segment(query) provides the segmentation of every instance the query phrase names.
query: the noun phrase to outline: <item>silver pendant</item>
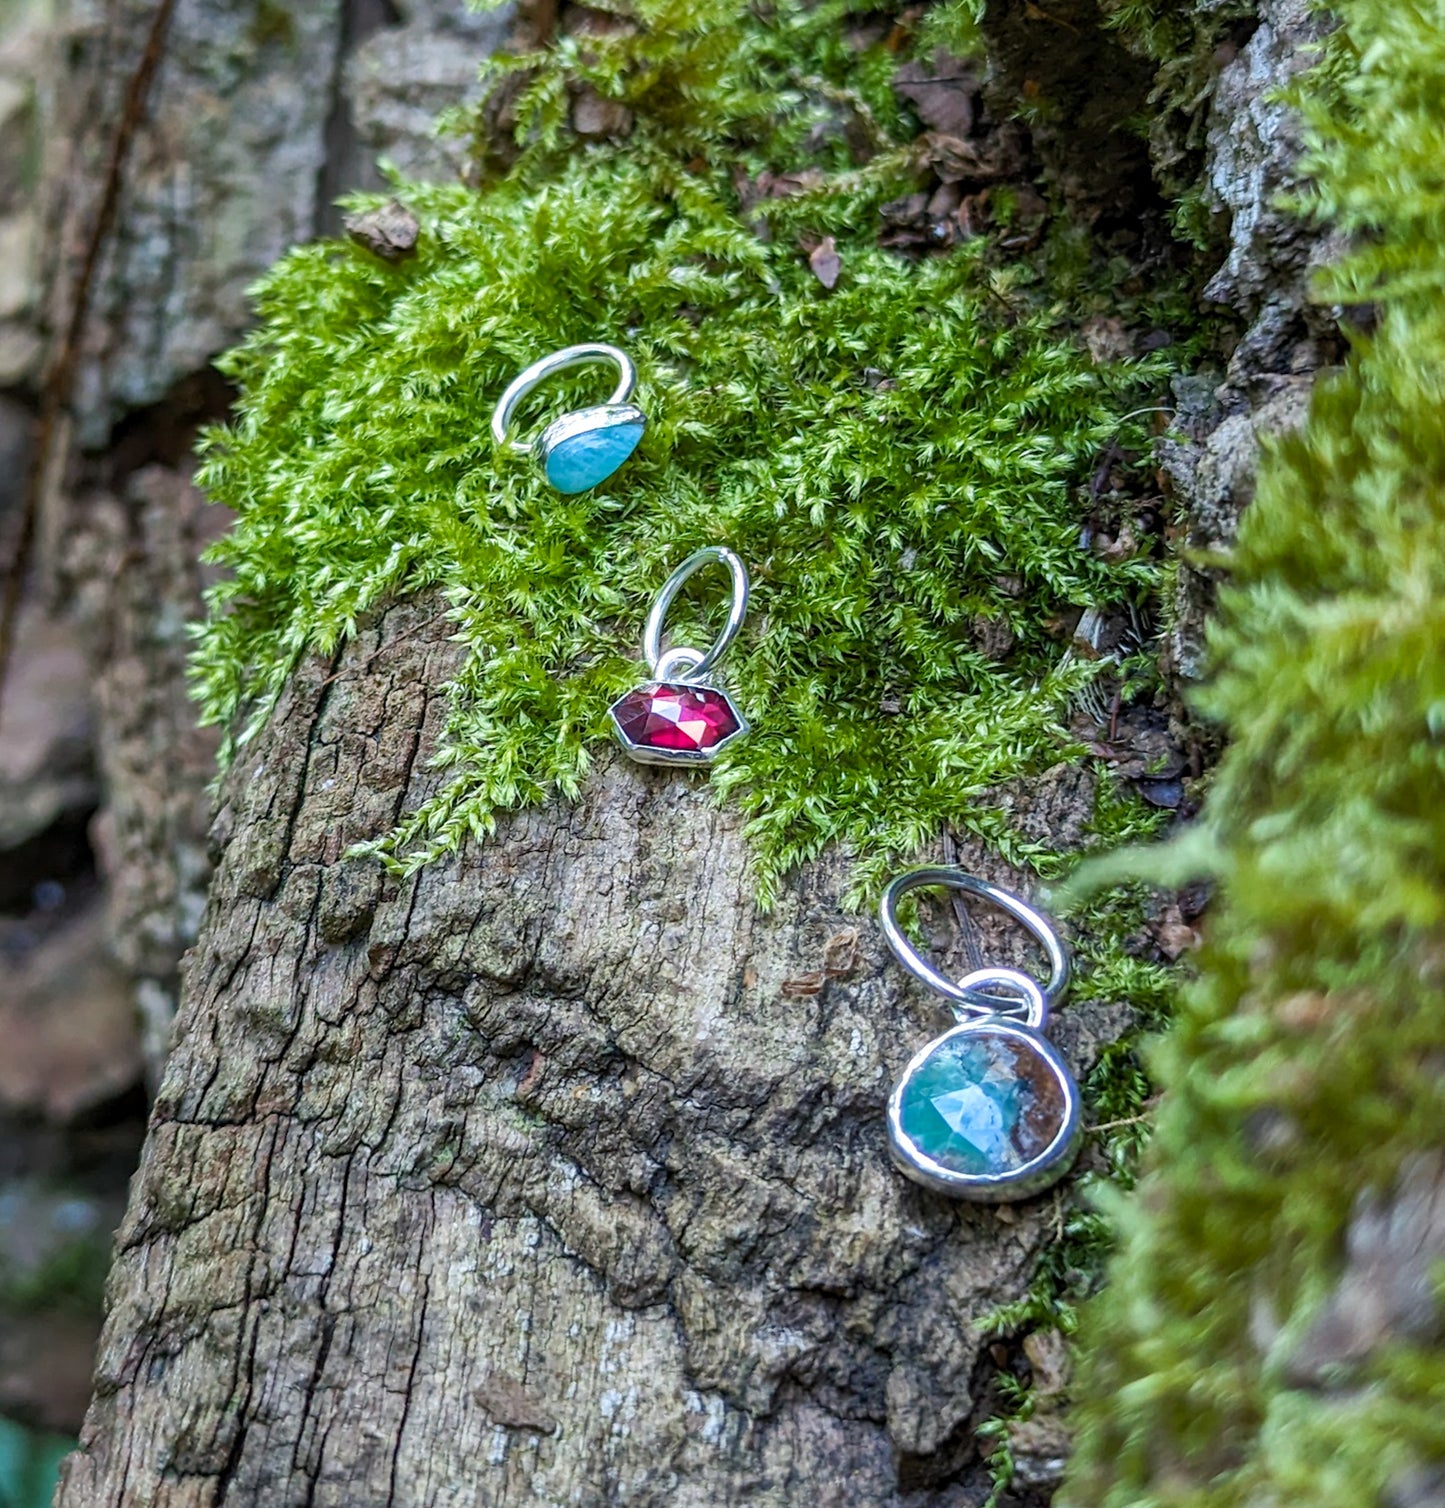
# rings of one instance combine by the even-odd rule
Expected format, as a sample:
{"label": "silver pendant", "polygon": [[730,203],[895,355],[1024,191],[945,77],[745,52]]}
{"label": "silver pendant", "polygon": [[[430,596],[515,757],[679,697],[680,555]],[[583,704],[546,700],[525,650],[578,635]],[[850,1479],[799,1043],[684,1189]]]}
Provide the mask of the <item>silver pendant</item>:
{"label": "silver pendant", "polygon": [[[726,691],[716,684],[711,675],[741,627],[746,611],[750,587],[747,570],[734,551],[710,545],[689,556],[667,579],[654,602],[645,625],[643,648],[652,676],[608,708],[614,731],[624,750],[639,763],[697,767],[711,763],[721,749],[749,732],[749,724]],[[732,580],[732,593],[727,620],[717,639],[706,652],[678,646],[664,652],[661,646],[666,615],[679,589],[699,568],[714,562],[727,566]]]}
{"label": "silver pendant", "polygon": [[[947,999],[960,1023],[922,1048],[908,1063],[890,1095],[887,1113],[889,1150],[894,1163],[907,1177],[939,1193],[994,1204],[1028,1197],[1050,1187],[1071,1168],[1082,1143],[1080,1097],[1076,1083],[1056,1049],[1043,1034],[1050,1008],[1064,995],[1070,975],[1069,957],[1051,922],[1018,897],[952,867],[916,870],[897,877],[884,892],[880,915],[886,940],[903,966]],[[1018,919],[1045,948],[1052,972],[1045,988],[1020,970],[982,968],[954,982],[925,962],[898,925],[896,910],[901,895],[923,886],[941,886],[979,896]]]}

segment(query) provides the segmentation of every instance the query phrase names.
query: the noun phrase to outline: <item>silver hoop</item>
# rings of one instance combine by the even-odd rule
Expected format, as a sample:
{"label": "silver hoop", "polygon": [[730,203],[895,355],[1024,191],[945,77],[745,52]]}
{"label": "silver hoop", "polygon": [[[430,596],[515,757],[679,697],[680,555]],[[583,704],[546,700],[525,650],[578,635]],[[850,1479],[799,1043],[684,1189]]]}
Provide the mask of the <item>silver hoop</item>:
{"label": "silver hoop", "polygon": [[[1028,1025],[1039,1030],[1068,988],[1071,972],[1069,953],[1049,919],[1018,896],[953,867],[929,867],[910,871],[896,877],[885,889],[880,904],[880,924],[889,947],[902,966],[969,1016],[1018,1014],[1019,999],[1004,999],[977,988],[981,983],[1003,983],[1024,1000],[1029,1012]],[[976,971],[957,981],[950,980],[923,958],[903,931],[897,919],[897,903],[907,892],[923,887],[941,887],[974,895],[1003,911],[1023,925],[1042,946],[1050,964],[1050,979],[1043,987],[1017,971],[992,968]],[[1031,992],[1019,986],[1020,979],[1039,993],[1037,1006]]]}
{"label": "silver hoop", "polygon": [[620,379],[606,405],[621,405],[631,397],[637,378],[634,362],[620,348],[604,343],[584,343],[564,348],[536,361],[512,380],[497,403],[491,418],[491,432],[496,444],[525,456],[532,452],[534,441],[508,440],[508,432],[516,409],[523,399],[545,381],[562,372],[579,366],[597,363],[609,363],[617,367]]}
{"label": "silver hoop", "polygon": [[[496,446],[520,455],[534,455],[551,485],[566,494],[584,491],[603,482],[625,462],[640,441],[647,421],[640,408],[628,402],[636,383],[636,367],[624,351],[607,343],[587,343],[564,348],[532,364],[510,382],[491,415],[490,428]],[[518,404],[541,383],[568,369],[597,362],[617,367],[619,380],[607,402],[569,412],[549,422],[533,440],[509,439],[509,432]]]}
{"label": "silver hoop", "polygon": [[[654,680],[687,683],[703,680],[720,661],[735,638],[745,618],[750,591],[749,575],[741,559],[730,549],[720,546],[706,546],[696,551],[676,568],[661,588],[648,614],[643,634],[643,653]],[[666,616],[681,587],[701,568],[714,562],[726,565],[731,575],[732,595],[726,621],[717,638],[705,653],[684,646],[662,651],[662,636]]]}
{"label": "silver hoop", "polygon": [[[1068,1173],[1082,1141],[1080,1093],[1065,1061],[1042,1033],[1051,1006],[1061,998],[1069,982],[1070,958],[1051,922],[1021,898],[953,867],[929,867],[901,874],[885,888],[879,910],[886,942],[902,966],[951,1002],[958,1023],[913,1056],[894,1085],[887,1107],[888,1149],[898,1170],[922,1186],[950,1196],[991,1203],[1031,1197]],[[1018,921],[1043,945],[1052,973],[1046,988],[1018,969],[992,966],[976,969],[954,982],[927,963],[899,928],[897,902],[907,891],[934,885],[980,897]]]}

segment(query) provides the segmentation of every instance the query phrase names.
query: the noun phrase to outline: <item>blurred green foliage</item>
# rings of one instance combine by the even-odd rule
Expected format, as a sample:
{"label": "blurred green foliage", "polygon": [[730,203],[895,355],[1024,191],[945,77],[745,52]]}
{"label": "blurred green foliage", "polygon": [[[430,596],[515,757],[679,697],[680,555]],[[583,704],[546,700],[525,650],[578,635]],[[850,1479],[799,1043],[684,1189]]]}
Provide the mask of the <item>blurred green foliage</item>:
{"label": "blurred green foliage", "polygon": [[[1333,1346],[1317,1325],[1345,1266],[1347,1230],[1362,1198],[1386,1197],[1440,1140],[1445,1121],[1445,987],[1440,946],[1445,927],[1445,252],[1445,11],[1439,3],[1343,0],[1343,30],[1298,95],[1312,126],[1310,209],[1357,235],[1352,251],[1322,277],[1321,298],[1376,307],[1342,371],[1319,381],[1306,430],[1273,446],[1239,538],[1213,644],[1215,674],[1202,704],[1231,737],[1200,831],[1170,863],[1210,870],[1221,885],[1195,982],[1153,1066],[1166,1089],[1138,1198],[1112,1202],[1123,1246],[1082,1331],[1089,1364],[1078,1388],[1080,1445],[1065,1503],[1227,1508],[1283,1503],[1343,1508],[1379,1503],[1445,1464],[1445,1358],[1439,1340],[1445,1279],[1433,1272],[1435,1318],[1356,1306],[1366,1343]],[[1383,1259],[1397,1278],[1405,1252]]]}

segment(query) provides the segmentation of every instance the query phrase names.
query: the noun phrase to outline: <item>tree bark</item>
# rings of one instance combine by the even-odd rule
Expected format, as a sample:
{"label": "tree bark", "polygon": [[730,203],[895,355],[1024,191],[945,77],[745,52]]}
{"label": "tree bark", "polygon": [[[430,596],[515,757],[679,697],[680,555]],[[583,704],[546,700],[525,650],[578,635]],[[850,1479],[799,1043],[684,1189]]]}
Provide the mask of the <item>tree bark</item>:
{"label": "tree bark", "polygon": [[1336,239],[1283,206],[1282,199],[1301,189],[1299,121],[1280,92],[1309,66],[1331,24],[1327,14],[1306,0],[1261,0],[1254,32],[1219,72],[1208,113],[1203,192],[1211,210],[1230,221],[1228,253],[1205,287],[1205,297],[1235,311],[1244,330],[1223,374],[1212,372],[1176,381],[1177,412],[1159,455],[1187,522],[1187,545],[1197,559],[1182,561],[1167,654],[1177,674],[1197,680],[1205,665],[1205,634],[1220,573],[1196,561],[1229,550],[1253,493],[1262,442],[1303,424],[1317,373],[1344,355],[1336,312],[1311,301],[1311,276],[1338,248]]}
{"label": "tree bark", "polygon": [[380,183],[373,156],[384,150],[410,172],[454,173],[456,152],[432,139],[432,115],[474,89],[477,61],[505,35],[508,15],[471,15],[460,5],[347,0],[286,11],[263,0],[237,8],[204,0],[74,0],[55,22],[40,213],[55,258],[47,276],[50,380],[41,403],[36,592],[65,609],[86,640],[96,682],[96,754],[106,791],[95,842],[108,880],[107,912],[114,953],[133,982],[152,1082],[158,1075],[175,1007],[178,957],[195,940],[209,873],[205,841],[216,738],[197,729],[185,687],[186,625],[199,615],[205,575],[196,556],[228,521],[190,486],[198,426],[223,416],[233,395],[209,363],[243,333],[250,319],[246,290],[289,246],[341,228],[336,195]]}
{"label": "tree bark", "polygon": [[[893,1077],[939,1020],[937,1007],[885,960],[876,930],[840,908],[846,861],[811,866],[773,916],[756,914],[738,820],[688,777],[605,760],[582,801],[517,815],[490,841],[399,886],[340,856],[429,792],[427,765],[457,652],[436,602],[392,607],[332,664],[313,664],[227,783],[207,928],[188,965],[186,999],[118,1249],[93,1407],[61,1503],[795,1503],[960,1504],[982,1496],[972,1433],[993,1369],[982,1324],[991,1309],[1022,1292],[1062,1210],[1062,1196],[1003,1211],[955,1204],[926,1194],[892,1172],[883,1148],[882,1104]],[[1083,826],[1093,802],[1089,776],[1066,770],[1031,792],[1024,821],[1053,838]],[[1126,1023],[1123,1007],[1081,1001],[1059,1016],[1058,1038],[1077,1071]],[[975,852],[966,861],[1008,884],[1022,880]]]}
{"label": "tree bark", "polygon": [[[100,1314],[99,1283],[74,1279],[105,1261],[144,1127],[144,1081],[155,1087],[174,1015],[180,954],[195,941],[205,900],[215,736],[196,727],[183,672],[206,573],[196,557],[227,521],[189,482],[196,426],[225,412],[232,394],[208,364],[249,322],[246,286],[290,244],[340,223],[329,200],[345,188],[379,181],[371,157],[380,149],[422,174],[453,172],[452,154],[431,138],[430,116],[476,87],[476,61],[504,35],[508,19],[446,4],[375,5],[359,0],[292,12],[265,2],[227,7],[192,0],[23,0],[0,19],[0,524],[0,1037],[7,1043],[0,1104],[0,1408],[8,1417],[73,1436],[84,1414]],[[14,634],[3,626],[19,595]]]}

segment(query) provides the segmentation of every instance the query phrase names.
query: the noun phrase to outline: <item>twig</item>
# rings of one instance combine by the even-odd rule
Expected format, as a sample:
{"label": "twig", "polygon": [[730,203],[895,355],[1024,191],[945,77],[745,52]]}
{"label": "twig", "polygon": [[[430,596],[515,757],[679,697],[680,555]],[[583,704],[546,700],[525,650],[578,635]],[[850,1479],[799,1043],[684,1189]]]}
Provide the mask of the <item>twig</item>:
{"label": "twig", "polygon": [[1090,484],[1090,498],[1096,502],[1102,496],[1108,481],[1109,472],[1115,461],[1122,459],[1123,452],[1116,439],[1111,437],[1101,454]]}
{"label": "twig", "polygon": [[1087,1134],[1096,1134],[1141,1124],[1147,1124],[1152,1118],[1147,1113],[1089,1126],[1085,1128]]}
{"label": "twig", "polygon": [[[986,967],[979,944],[977,926],[958,890],[949,890],[948,895],[958,931],[969,962],[969,971],[974,972]],[[946,827],[943,832],[943,851],[945,863],[950,866],[957,866],[957,848],[952,830]]]}
{"label": "twig", "polygon": [[1043,19],[1064,29],[1076,36],[1081,34],[1079,29],[1061,17],[1056,16],[1045,10],[1033,0],[1028,0],[1025,9],[1029,19]]}

